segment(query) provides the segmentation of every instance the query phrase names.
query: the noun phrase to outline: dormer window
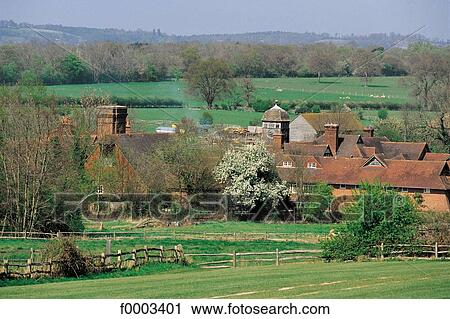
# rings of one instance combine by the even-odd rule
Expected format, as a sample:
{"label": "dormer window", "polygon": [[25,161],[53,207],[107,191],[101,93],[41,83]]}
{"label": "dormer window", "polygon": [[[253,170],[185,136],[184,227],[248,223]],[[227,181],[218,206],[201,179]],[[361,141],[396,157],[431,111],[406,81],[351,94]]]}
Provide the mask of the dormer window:
{"label": "dormer window", "polygon": [[290,161],[283,161],[283,162],[282,166],[285,167],[293,167],[293,163]]}
{"label": "dormer window", "polygon": [[307,168],[314,169],[318,168],[317,167],[317,163],[313,162],[308,162],[307,164]]}
{"label": "dormer window", "polygon": [[371,166],[380,167],[383,165],[377,160],[375,159],[369,163],[368,164],[367,166]]}
{"label": "dormer window", "polygon": [[379,159],[375,156],[374,156],[364,164],[364,167],[385,167],[385,164]]}

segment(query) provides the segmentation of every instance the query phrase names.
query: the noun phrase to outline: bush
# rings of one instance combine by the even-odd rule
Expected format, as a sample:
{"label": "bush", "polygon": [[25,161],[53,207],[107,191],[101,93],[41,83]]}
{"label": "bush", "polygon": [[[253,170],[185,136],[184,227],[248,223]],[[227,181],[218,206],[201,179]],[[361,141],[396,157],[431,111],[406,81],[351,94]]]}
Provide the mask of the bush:
{"label": "bush", "polygon": [[52,269],[52,276],[61,277],[77,277],[85,275],[95,270],[88,257],[84,256],[78,247],[77,247],[73,238],[59,238],[48,242],[45,246],[42,253],[43,259],[55,261],[55,265]]}
{"label": "bush", "polygon": [[257,99],[257,100],[253,102],[252,107],[256,112],[264,112],[271,108],[273,105],[273,101],[271,100],[267,100]]}
{"label": "bush", "polygon": [[382,243],[387,244],[406,244],[413,243],[416,239],[418,232],[419,221],[416,203],[410,197],[402,196],[397,192],[389,188],[385,185],[377,184],[363,184],[360,191],[354,194],[355,199],[354,203],[347,207],[345,213],[354,217],[353,220],[347,223],[343,231],[335,237],[323,242],[323,255],[325,259],[356,260],[358,256],[375,254],[375,246]]}
{"label": "bush", "polygon": [[378,109],[377,115],[380,120],[384,120],[387,119],[388,115],[388,111],[385,109],[380,109],[379,111]]}
{"label": "bush", "polygon": [[421,235],[421,239],[429,243],[433,243],[437,242],[440,244],[448,244],[450,241],[450,212],[427,212],[420,215],[424,225],[423,232]]}
{"label": "bush", "polygon": [[306,221],[319,223],[324,221],[331,222],[326,213],[328,210],[331,202],[333,198],[332,192],[333,188],[329,185],[324,183],[318,183],[313,186],[311,190],[310,194],[301,196],[302,201],[304,205],[301,210],[302,218]]}
{"label": "bush", "polygon": [[311,108],[311,112],[314,113],[320,113],[321,111],[320,106],[316,105],[315,105]]}
{"label": "bush", "polygon": [[203,112],[202,116],[199,121],[200,125],[212,125],[213,123],[213,119],[212,115],[208,112]]}

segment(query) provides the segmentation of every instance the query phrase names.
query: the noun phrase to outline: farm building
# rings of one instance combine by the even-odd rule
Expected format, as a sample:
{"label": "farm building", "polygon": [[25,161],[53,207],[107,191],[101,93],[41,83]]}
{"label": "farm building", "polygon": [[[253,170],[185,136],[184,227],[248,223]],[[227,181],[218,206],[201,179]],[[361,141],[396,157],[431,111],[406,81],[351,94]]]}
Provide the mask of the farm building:
{"label": "farm building", "polygon": [[100,165],[103,172],[108,170],[117,175],[120,185],[117,186],[122,192],[139,190],[142,191],[146,190],[142,186],[138,172],[142,165],[139,161],[142,155],[150,153],[156,144],[167,142],[173,132],[161,133],[131,133],[131,124],[128,119],[127,106],[101,106],[97,115],[97,128],[94,136],[95,148],[88,158],[85,164],[86,169],[94,175],[96,174],[96,166]]}
{"label": "farm building", "polygon": [[[421,196],[423,201],[422,205],[424,210],[450,211],[450,154],[431,153],[426,142],[416,143],[390,142],[386,137],[375,137],[373,127],[362,128],[363,133],[349,134],[348,126],[343,134],[340,130],[340,123],[323,123],[323,134],[307,142],[300,142],[293,140],[291,136],[282,136],[291,133],[293,129],[277,130],[271,136],[271,143],[269,147],[276,155],[276,166],[281,178],[293,185],[307,185],[319,182],[324,182],[333,186],[335,196],[350,195],[363,182],[379,182],[387,184],[405,194],[412,196]],[[271,116],[271,123],[276,126],[286,125],[286,112],[275,105],[272,109],[267,111]],[[274,117],[274,109],[279,113],[278,118]],[[352,128],[358,127],[352,124]],[[296,122],[298,118],[291,123]]]}
{"label": "farm building", "polygon": [[[290,122],[287,112],[276,105],[264,113],[262,128],[255,134],[263,137],[267,142],[268,147],[275,155],[277,169],[281,178],[293,186],[301,184],[306,187],[317,182],[324,182],[334,187],[334,196],[351,196],[353,191],[363,182],[379,182],[387,184],[402,193],[412,196],[420,196],[423,200],[423,210],[450,211],[450,154],[440,153],[431,153],[426,142],[414,143],[391,142],[385,137],[375,137],[373,128],[352,124],[351,128],[358,128],[358,132],[354,133],[350,130],[341,131],[341,125],[337,123],[325,123],[322,129],[323,133],[308,142],[292,140],[290,125],[296,121]],[[124,192],[131,190],[142,190],[138,172],[142,169],[140,161],[141,155],[150,153],[157,143],[167,143],[173,134],[156,133],[150,134],[132,133],[126,107],[114,106],[106,106],[99,109],[95,139],[96,146],[94,151],[89,157],[84,166],[93,173],[97,164],[118,174],[121,184],[119,188]],[[292,187],[293,193],[297,187]]]}
{"label": "farm building", "polygon": [[307,113],[301,114],[289,124],[289,137],[290,141],[299,142],[312,142],[318,136],[324,133],[324,124],[331,123],[339,124],[340,132],[348,134],[356,134],[363,131],[363,126],[352,112],[341,112],[337,113],[326,112],[322,113]]}

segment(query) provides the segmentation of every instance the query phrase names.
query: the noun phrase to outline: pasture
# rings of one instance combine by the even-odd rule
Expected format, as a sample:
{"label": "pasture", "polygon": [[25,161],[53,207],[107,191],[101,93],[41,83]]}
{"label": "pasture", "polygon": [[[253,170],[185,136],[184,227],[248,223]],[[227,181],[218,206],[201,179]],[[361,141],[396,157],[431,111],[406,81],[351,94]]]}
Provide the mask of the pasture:
{"label": "pasture", "polygon": [[[355,77],[335,78],[322,78],[320,83],[314,78],[257,78],[253,79],[256,88],[255,99],[277,99],[284,102],[297,101],[365,102],[406,103],[411,102],[410,92],[405,83],[407,78],[401,77],[374,77],[368,87],[364,87],[360,79]],[[82,84],[49,86],[49,91],[60,96],[78,97],[89,92],[104,95],[126,97],[155,98],[169,98],[183,102],[183,108],[130,109],[130,115],[133,121],[134,130],[152,132],[159,126],[168,126],[179,121],[184,117],[199,121],[204,111],[204,103],[186,93],[185,83],[181,80],[179,81],[118,83]],[[262,114],[257,112],[209,110],[215,124],[234,125],[244,127],[261,120]],[[363,124],[370,124],[377,118],[369,111],[365,110],[363,115],[368,115]],[[399,111],[390,111],[391,115],[398,116]],[[291,120],[297,116],[292,113]]]}
{"label": "pasture", "polygon": [[[316,78],[257,78],[253,79],[256,90],[255,97],[265,99],[276,99],[284,101],[303,100],[319,101],[352,102],[378,102],[401,103],[411,102],[410,91],[403,83],[407,79],[403,77],[374,77],[366,88],[358,77],[331,77],[322,79],[320,84]],[[182,80],[178,81],[150,82],[113,83],[81,84],[48,86],[49,90],[57,95],[64,96],[78,97],[84,93],[94,90],[99,94],[127,97],[133,96],[147,98],[154,97],[175,99],[183,102],[184,106],[189,107],[204,106],[203,102],[187,94],[185,83]]]}
{"label": "pasture", "polygon": [[19,286],[0,287],[0,298],[234,298],[400,298],[450,298],[450,284],[449,263],[440,261],[387,261],[389,262],[337,263],[305,263],[287,264],[279,266],[260,266],[211,270],[187,268],[169,269],[165,272],[145,274],[130,277],[75,280]]}

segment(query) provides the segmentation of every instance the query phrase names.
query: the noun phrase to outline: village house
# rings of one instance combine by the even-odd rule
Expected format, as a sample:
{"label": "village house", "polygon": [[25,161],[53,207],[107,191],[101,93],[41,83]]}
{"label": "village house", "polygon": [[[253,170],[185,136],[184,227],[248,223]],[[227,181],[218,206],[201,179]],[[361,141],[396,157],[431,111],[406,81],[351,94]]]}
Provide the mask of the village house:
{"label": "village house", "polygon": [[323,123],[323,134],[317,135],[309,141],[301,141],[293,140],[290,134],[293,130],[289,128],[290,124],[306,122],[303,116],[299,121],[288,122],[288,113],[276,105],[264,113],[263,120],[263,130],[271,130],[262,136],[270,142],[268,147],[275,153],[277,169],[281,178],[293,185],[301,185],[306,188],[310,185],[319,182],[323,182],[333,186],[333,196],[351,196],[353,191],[363,182],[380,182],[389,185],[403,194],[422,198],[422,210],[450,211],[450,154],[431,153],[426,142],[415,143],[391,142],[385,137],[374,137],[374,129],[370,127],[362,128],[360,133],[350,134],[348,128],[342,133],[339,123]]}
{"label": "village house", "polygon": [[131,133],[131,123],[130,123],[126,106],[100,106],[98,110],[96,127],[96,131],[94,135],[95,148],[88,158],[85,164],[86,169],[93,175],[97,173],[95,169],[98,164],[104,172],[109,170],[116,174],[119,181],[118,190],[123,193],[129,191],[145,191],[139,170],[142,165],[139,161],[143,155],[150,153],[158,143],[165,143],[170,137],[171,133]]}
{"label": "village house", "polygon": [[[290,184],[293,193],[297,192],[299,184],[305,190],[314,183],[323,182],[333,186],[333,196],[351,196],[353,192],[363,182],[381,182],[389,185],[403,194],[415,197],[419,196],[423,199],[422,210],[450,211],[450,154],[438,153],[431,153],[426,142],[413,143],[391,142],[385,137],[375,137],[373,128],[352,124],[352,129],[341,133],[341,125],[337,123],[323,123],[323,129],[310,141],[291,140],[291,124],[297,121],[290,122],[288,113],[276,105],[264,113],[262,120],[263,124],[256,134],[266,141],[269,149],[275,154],[277,170],[281,178]],[[104,106],[99,108],[95,137],[95,149],[86,162],[85,167],[93,173],[97,164],[101,164],[103,170],[111,169],[119,174],[120,183],[119,187],[122,192],[133,190],[145,191],[140,180],[139,170],[141,166],[139,159],[145,154],[149,154],[158,143],[167,143],[172,134],[156,133],[132,133],[126,106]]]}

